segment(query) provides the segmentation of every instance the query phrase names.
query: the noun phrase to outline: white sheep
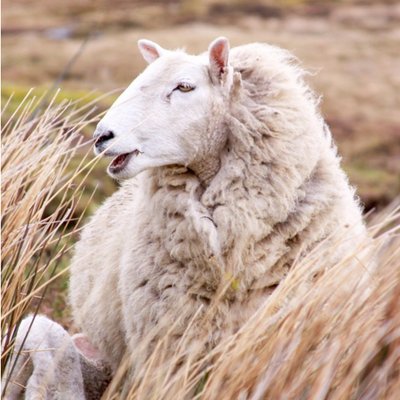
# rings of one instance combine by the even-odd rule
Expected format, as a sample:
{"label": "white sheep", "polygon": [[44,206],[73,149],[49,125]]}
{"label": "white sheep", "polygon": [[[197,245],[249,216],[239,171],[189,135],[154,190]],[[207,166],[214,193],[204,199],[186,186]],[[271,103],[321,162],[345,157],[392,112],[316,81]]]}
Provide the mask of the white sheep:
{"label": "white sheep", "polygon": [[83,231],[71,267],[70,296],[75,323],[101,352],[115,372],[125,355],[131,355],[132,375],[138,374],[145,357],[165,334],[179,341],[194,316],[205,312],[212,303],[216,313],[210,323],[192,329],[194,339],[207,336],[207,345],[214,346],[222,336],[238,329],[271,293],[288,272],[294,259],[301,257],[324,239],[333,242],[342,239],[337,251],[338,258],[353,247],[365,232],[359,205],[340,165],[329,131],[320,114],[315,98],[303,81],[303,72],[288,52],[265,44],[252,44],[230,49],[227,39],[219,38],[210,44],[208,52],[199,56],[188,55],[183,51],[169,51],[148,40],[139,40],[139,49],[149,65],[115,102],[99,124],[95,133],[97,153],[115,157],[108,168],[109,175],[123,181],[120,189],[103,204]]}
{"label": "white sheep", "polygon": [[224,293],[226,301],[220,301],[216,319],[207,331],[211,343],[217,342],[219,337],[238,328],[282,280],[296,257],[301,256],[323,239],[351,238],[338,249],[338,255],[356,242],[365,230],[359,205],[340,165],[329,131],[319,113],[316,100],[302,79],[303,73],[287,51],[264,44],[252,44],[230,49],[227,39],[219,38],[210,44],[208,52],[197,57],[181,51],[169,51],[148,40],[139,40],[139,49],[149,65],[115,102],[99,124],[95,133],[96,152],[115,157],[108,168],[109,175],[123,181],[121,188],[100,208],[84,230],[71,267],[70,296],[75,322],[106,356],[114,369],[119,365],[124,353],[135,354],[139,345],[152,335],[152,343],[171,329],[173,337],[180,338],[188,323],[202,305],[205,310],[218,289],[227,282],[227,277],[235,277],[235,288]]}

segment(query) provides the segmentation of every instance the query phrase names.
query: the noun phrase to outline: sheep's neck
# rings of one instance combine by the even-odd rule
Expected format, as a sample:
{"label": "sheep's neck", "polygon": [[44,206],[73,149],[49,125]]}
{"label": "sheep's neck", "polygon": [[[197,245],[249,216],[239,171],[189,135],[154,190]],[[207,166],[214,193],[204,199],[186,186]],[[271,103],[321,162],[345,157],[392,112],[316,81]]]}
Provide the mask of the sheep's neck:
{"label": "sheep's neck", "polygon": [[212,179],[217,173],[220,167],[220,162],[219,158],[215,157],[216,158],[210,157],[210,158],[197,161],[193,163],[189,166],[190,170],[198,177],[203,186],[208,186],[208,185]]}

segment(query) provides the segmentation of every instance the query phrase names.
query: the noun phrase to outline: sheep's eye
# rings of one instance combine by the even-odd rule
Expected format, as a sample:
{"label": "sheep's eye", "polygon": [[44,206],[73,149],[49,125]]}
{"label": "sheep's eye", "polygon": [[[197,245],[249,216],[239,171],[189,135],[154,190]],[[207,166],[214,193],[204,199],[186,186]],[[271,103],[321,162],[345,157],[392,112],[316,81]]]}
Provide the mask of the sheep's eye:
{"label": "sheep's eye", "polygon": [[185,93],[188,92],[189,92],[195,89],[195,87],[187,83],[180,83],[176,88],[175,90],[178,90]]}

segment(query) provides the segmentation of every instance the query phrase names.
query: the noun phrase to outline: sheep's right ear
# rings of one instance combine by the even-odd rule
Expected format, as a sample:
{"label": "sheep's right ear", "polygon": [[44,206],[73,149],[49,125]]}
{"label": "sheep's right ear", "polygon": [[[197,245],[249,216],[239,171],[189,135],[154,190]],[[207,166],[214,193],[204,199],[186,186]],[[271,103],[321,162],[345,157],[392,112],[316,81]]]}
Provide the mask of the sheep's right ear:
{"label": "sheep's right ear", "polygon": [[224,37],[219,37],[211,43],[208,50],[209,54],[210,71],[213,82],[217,83],[221,82],[222,75],[226,70],[228,66],[229,54],[229,50],[230,48],[228,39]]}
{"label": "sheep's right ear", "polygon": [[162,47],[157,44],[156,43],[146,39],[140,39],[138,42],[138,47],[143,57],[149,64],[153,62],[162,55],[165,51]]}
{"label": "sheep's right ear", "polygon": [[91,343],[86,335],[79,333],[81,334],[76,334],[72,336],[72,340],[75,346],[82,355],[87,359],[93,360],[94,361],[103,359],[103,357],[99,350]]}

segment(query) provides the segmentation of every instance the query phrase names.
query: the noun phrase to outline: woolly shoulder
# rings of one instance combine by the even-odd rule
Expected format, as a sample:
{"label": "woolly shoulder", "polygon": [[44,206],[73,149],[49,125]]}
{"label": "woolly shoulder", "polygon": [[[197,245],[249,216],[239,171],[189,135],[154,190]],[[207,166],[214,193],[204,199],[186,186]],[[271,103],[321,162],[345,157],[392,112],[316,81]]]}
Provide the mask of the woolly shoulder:
{"label": "woolly shoulder", "polygon": [[240,72],[242,79],[254,86],[254,90],[258,90],[263,94],[267,88],[270,92],[274,92],[272,85],[285,83],[290,89],[304,74],[304,72],[295,56],[285,49],[275,46],[263,43],[253,43],[233,48],[230,53],[230,62],[234,69]]}
{"label": "woolly shoulder", "polygon": [[83,250],[86,252],[88,246],[102,246],[102,244],[114,236],[122,227],[128,219],[126,214],[134,212],[133,206],[134,200],[140,190],[140,186],[137,179],[135,178],[130,180],[124,181],[120,188],[103,203],[94,214],[82,231],[81,237],[76,246],[76,254]]}
{"label": "woolly shoulder", "polygon": [[268,67],[269,66],[279,64],[289,64],[296,60],[296,57],[286,49],[265,43],[252,43],[232,48],[230,55],[230,59],[233,64],[236,62],[246,62],[246,64],[258,67],[262,64]]}

